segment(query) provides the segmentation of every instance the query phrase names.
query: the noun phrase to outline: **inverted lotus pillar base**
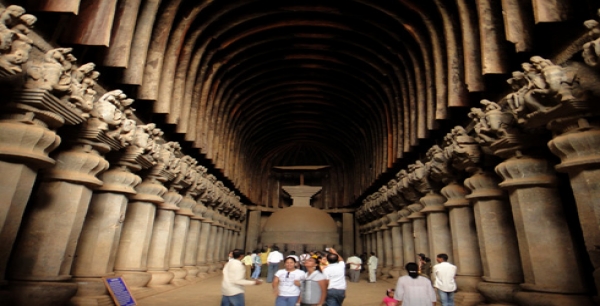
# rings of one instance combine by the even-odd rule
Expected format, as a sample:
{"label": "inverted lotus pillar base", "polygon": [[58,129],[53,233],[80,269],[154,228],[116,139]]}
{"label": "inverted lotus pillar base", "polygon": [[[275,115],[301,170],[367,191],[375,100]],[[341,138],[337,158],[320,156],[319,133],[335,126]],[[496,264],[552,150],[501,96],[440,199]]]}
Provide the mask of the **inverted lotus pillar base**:
{"label": "inverted lotus pillar base", "polygon": [[170,272],[166,271],[147,271],[151,274],[151,278],[147,286],[149,287],[153,287],[162,286],[169,284],[174,277],[174,274]]}
{"label": "inverted lotus pillar base", "polygon": [[19,281],[10,281],[11,301],[10,305],[19,306],[29,306],[33,305],[40,306],[44,306],[67,305],[71,297],[74,296],[77,291],[77,284],[68,282],[41,282]]}
{"label": "inverted lotus pillar base", "polygon": [[149,273],[145,272],[127,271],[119,271],[117,275],[117,276],[121,276],[125,282],[128,286],[129,287],[146,287],[150,281],[152,277],[153,276]]}
{"label": "inverted lotus pillar base", "polygon": [[477,284],[477,290],[485,297],[486,303],[481,305],[497,306],[504,305],[516,305],[515,296],[516,293],[521,290],[519,284],[501,283],[485,282],[481,282]]}
{"label": "inverted lotus pillar base", "polygon": [[103,280],[100,278],[74,278],[73,280],[77,285],[77,294],[71,298],[69,305],[84,306],[107,305],[111,305],[113,301],[105,285]]}
{"label": "inverted lotus pillar base", "polygon": [[570,305],[587,306],[596,305],[590,296],[578,295],[571,295],[551,293],[537,292],[521,291],[515,294],[515,299],[518,305],[539,306],[557,306]]}
{"label": "inverted lotus pillar base", "polygon": [[186,271],[186,275],[185,275],[184,279],[190,281],[196,280],[200,271],[199,267],[197,266],[184,266],[182,269]]}
{"label": "inverted lotus pillar base", "polygon": [[[187,279],[186,277],[188,273],[188,271],[182,268],[173,268],[168,270],[168,272],[173,274],[174,276],[170,283],[177,286],[181,286],[186,284],[190,282],[185,279]],[[194,273],[194,278],[196,278],[195,275]]]}

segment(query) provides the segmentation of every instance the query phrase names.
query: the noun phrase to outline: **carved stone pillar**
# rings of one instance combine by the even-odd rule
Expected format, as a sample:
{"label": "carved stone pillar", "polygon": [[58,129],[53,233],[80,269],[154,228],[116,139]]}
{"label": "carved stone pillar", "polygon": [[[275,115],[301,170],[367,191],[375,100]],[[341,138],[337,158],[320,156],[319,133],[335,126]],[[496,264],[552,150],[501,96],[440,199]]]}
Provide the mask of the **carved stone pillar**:
{"label": "carved stone pillar", "polygon": [[[59,152],[56,157],[57,162],[55,166],[44,171],[41,184],[21,227],[20,238],[16,244],[11,259],[11,279],[15,280],[13,292],[16,305],[46,305],[66,303],[75,294],[76,284],[59,282],[71,280],[71,269],[77,244],[92,195],[92,189],[102,186],[102,181],[95,177],[110,166],[103,156],[106,152],[122,148],[121,142],[109,134],[108,129],[101,128],[101,120],[95,121],[90,120],[79,130],[72,130],[69,138],[71,142],[66,150]],[[47,286],[53,297],[48,299],[45,290],[39,290]],[[116,116],[115,107],[110,113],[111,119]]]}
{"label": "carved stone pillar", "polygon": [[[47,155],[59,146],[60,139],[53,130],[67,122],[73,124],[79,123],[84,120],[78,116],[77,110],[63,106],[58,113],[30,107],[21,101],[26,99],[26,94],[23,98],[15,97],[14,102],[2,107],[0,115],[0,173],[12,175],[0,175],[0,233],[0,241],[2,241],[2,247],[0,251],[0,287],[6,285],[5,278],[7,265],[15,239],[23,218],[23,214],[39,169],[53,166],[56,162]],[[40,95],[38,99],[52,105],[62,105],[59,100],[46,93]]]}
{"label": "carved stone pillar", "polygon": [[406,217],[411,214],[408,209],[402,209],[399,213],[400,217],[398,221],[401,225],[402,229],[403,255],[403,267],[410,262],[414,262],[415,253],[414,246],[414,240],[413,225],[411,220]]}
{"label": "carved stone pillar", "polygon": [[197,257],[197,263],[199,271],[198,273],[198,277],[202,278],[206,277],[207,273],[209,272],[211,260],[213,260],[208,258],[208,251],[211,246],[211,242],[213,242],[212,231],[212,221],[211,217],[213,212],[208,209],[204,216],[204,220],[202,221],[201,225]]}
{"label": "carved stone pillar", "polygon": [[[78,287],[77,295],[70,300],[72,305],[88,305],[92,303],[105,303],[110,302],[111,298],[102,279],[103,276],[114,275],[113,271],[115,258],[121,234],[122,225],[126,212],[126,208],[129,200],[127,196],[136,194],[134,187],[141,183],[141,178],[131,172],[152,166],[152,157],[141,155],[145,152],[143,148],[131,146],[122,154],[110,169],[99,176],[104,184],[94,191],[76,250],[74,263],[71,272]],[[147,144],[148,134],[144,134],[145,138],[144,143]]]}
{"label": "carved stone pillar", "polygon": [[[221,220],[221,216],[216,220],[217,232],[217,239],[216,239],[213,257],[213,271],[217,271],[221,268],[221,264],[223,260],[223,256],[222,254],[224,249],[225,231]],[[226,252],[225,255],[226,257],[228,252]]]}
{"label": "carved stone pillar", "polygon": [[[173,236],[171,241],[170,252],[168,253],[170,257],[169,264],[169,272],[173,273],[174,277],[171,281],[172,284],[180,286],[187,283],[185,280],[189,270],[184,269],[185,263],[185,249],[190,229],[191,219],[189,219],[195,215],[191,208],[195,206],[196,202],[189,193],[187,194],[180,203],[180,209],[176,211],[173,230]],[[196,233],[196,242],[199,231],[199,224],[197,224]],[[196,270],[193,276],[195,278],[197,272],[197,268]],[[195,261],[191,266],[195,266]],[[196,250],[197,248],[197,241],[196,243]]]}
{"label": "carved stone pillar", "polygon": [[355,254],[354,241],[355,241],[354,236],[354,217],[352,213],[343,213],[342,216],[343,221],[342,222],[343,229],[342,238],[343,243],[342,244],[342,249],[344,258],[348,258]]}
{"label": "carved stone pillar", "polygon": [[[561,163],[555,166],[556,170],[568,174],[575,199],[586,248],[594,269],[593,275],[595,282],[596,292],[600,292],[600,247],[600,192],[600,161],[598,149],[600,145],[600,125],[598,120],[583,119],[579,117],[558,120],[550,125],[555,132],[555,136],[548,144],[551,151],[561,159]],[[596,301],[600,303],[600,298],[596,296]]]}
{"label": "carved stone pillar", "polygon": [[392,261],[392,269],[389,273],[394,279],[398,278],[403,267],[403,242],[401,230],[401,224],[397,223],[398,217],[398,212],[393,212],[388,214],[388,218],[391,222],[386,225],[390,228],[391,234],[391,239]]}
{"label": "carved stone pillar", "polygon": [[506,195],[498,186],[499,180],[495,174],[482,171],[478,171],[465,181],[465,186],[473,191],[466,198],[472,200],[479,242],[483,271],[482,281],[476,286],[490,305],[516,305],[514,298],[514,293],[519,290],[518,284],[523,282],[523,276],[516,234],[509,203]]}
{"label": "carved stone pillar", "polygon": [[162,196],[167,192],[167,188],[163,186],[162,182],[166,181],[168,177],[168,173],[163,170],[163,164],[159,164],[152,169],[150,173],[146,175],[141,184],[136,187],[137,194],[130,197],[130,202],[127,209],[115,262],[115,273],[123,276],[129,287],[135,290],[139,290],[147,285],[152,276],[147,272],[147,263],[148,253],[156,211],[156,205],[164,202]]}
{"label": "carved stone pillar", "polygon": [[578,261],[573,258],[578,258],[569,228],[564,216],[563,207],[556,189],[556,177],[547,159],[517,154],[496,166],[496,171],[504,180],[499,186],[504,189],[508,190],[516,228],[525,282],[521,285],[522,291],[516,293],[515,298],[518,305],[592,305],[590,298],[583,295],[586,291],[581,275],[581,270]]}
{"label": "carved stone pillar", "polygon": [[[0,250],[0,305],[4,302],[9,303],[6,288],[6,269],[19,227],[39,169],[51,167],[56,162],[47,155],[60,145],[60,139],[54,131],[64,124],[72,125],[80,123],[84,120],[79,109],[70,106],[44,91],[28,90],[24,93],[17,93],[11,101],[5,94],[0,105],[0,173],[9,174],[0,176],[0,239],[2,246]],[[1,13],[7,17],[4,22],[6,37],[0,61],[0,78],[8,81],[23,78],[23,68],[28,62],[33,41],[26,36],[38,18],[29,14],[20,6],[11,4],[10,8],[3,8]]]}
{"label": "carved stone pillar", "polygon": [[206,244],[206,241],[202,241],[200,236],[201,236],[202,223],[205,219],[204,214],[207,210],[206,206],[201,202],[200,197],[196,202],[196,204],[193,209],[194,215],[190,217],[190,225],[187,238],[185,243],[184,268],[187,272],[185,279],[191,281],[196,280],[199,275],[200,270],[199,267],[199,252],[201,243]]}
{"label": "carved stone pillar", "polygon": [[173,238],[173,229],[175,217],[175,212],[179,209],[178,204],[184,198],[176,190],[172,189],[162,197],[166,200],[157,206],[155,218],[152,230],[152,235],[148,251],[147,270],[152,276],[147,287],[154,287],[166,285],[174,278],[174,274],[168,271],[169,267],[169,248]]}
{"label": "carved stone pillar", "polygon": [[373,229],[374,225],[373,221],[368,224],[368,232],[367,232],[369,244],[368,245],[368,254],[370,257],[370,253],[373,252],[377,253],[376,233]]}
{"label": "carved stone pillar", "polygon": [[[361,255],[364,251],[365,253],[364,246],[364,235],[362,231],[361,227],[357,219],[353,219],[354,224],[355,234],[354,232],[355,242],[354,246],[355,248],[355,254]],[[354,218],[355,214],[353,217]]]}
{"label": "carved stone pillar", "polygon": [[[391,228],[386,223],[382,225],[384,252],[385,256],[384,261],[384,268],[382,271],[384,276],[392,276],[388,274],[393,269],[393,258],[392,237]],[[388,217],[385,217],[386,222]]]}
{"label": "carved stone pillar", "polygon": [[382,226],[385,222],[381,219],[379,219],[375,222],[376,226],[374,229],[375,233],[374,232],[376,244],[376,255],[378,258],[377,274],[382,276],[383,271],[385,256],[383,240],[383,234],[384,228],[382,228]]}
{"label": "carved stone pillar", "polygon": [[198,248],[200,243],[201,217],[195,214],[190,220],[190,224],[187,235],[185,243],[184,254],[184,265],[183,269],[187,271],[185,276],[185,280],[192,281],[196,279],[198,275],[199,271],[198,264]]}
{"label": "carved stone pillar", "polygon": [[250,249],[254,249],[258,247],[258,239],[260,231],[260,225],[261,211],[257,210],[250,210],[248,214],[248,227],[246,241],[246,246]]}
{"label": "carved stone pillar", "polygon": [[412,224],[414,235],[414,252],[408,259],[406,258],[404,259],[414,262],[416,261],[416,254],[429,252],[430,249],[428,240],[426,219],[426,215],[421,212],[423,206],[420,204],[412,204],[407,207],[412,213],[406,218],[412,220]]}
{"label": "carved stone pillar", "polygon": [[[245,234],[245,221],[235,220],[236,240],[234,246],[233,244],[233,248],[243,249],[247,249],[245,247],[245,239],[246,241]],[[248,249],[248,251],[252,251],[255,249]]]}
{"label": "carved stone pillar", "polygon": [[436,192],[431,192],[420,199],[421,204],[425,206],[420,212],[427,215],[427,230],[430,247],[429,252],[423,253],[434,260],[437,254],[444,253],[452,257],[452,239],[450,230],[448,213],[444,206],[445,198]]}
{"label": "carved stone pillar", "polygon": [[455,299],[456,302],[462,305],[479,305],[484,299],[477,290],[477,284],[481,281],[482,271],[480,255],[474,216],[469,200],[465,198],[469,191],[463,186],[455,182],[451,182],[441,190],[442,194],[448,199],[444,204],[449,210],[452,238],[452,244],[454,248],[453,260],[457,267],[457,273],[455,279],[458,287]]}
{"label": "carved stone pillar", "polygon": [[210,241],[208,245],[207,254],[207,262],[210,266],[208,272],[208,273],[212,273],[215,271],[216,267],[216,261],[215,255],[218,243],[220,241],[219,238],[218,231],[220,227],[216,224],[216,220],[213,220],[213,223],[211,223]]}

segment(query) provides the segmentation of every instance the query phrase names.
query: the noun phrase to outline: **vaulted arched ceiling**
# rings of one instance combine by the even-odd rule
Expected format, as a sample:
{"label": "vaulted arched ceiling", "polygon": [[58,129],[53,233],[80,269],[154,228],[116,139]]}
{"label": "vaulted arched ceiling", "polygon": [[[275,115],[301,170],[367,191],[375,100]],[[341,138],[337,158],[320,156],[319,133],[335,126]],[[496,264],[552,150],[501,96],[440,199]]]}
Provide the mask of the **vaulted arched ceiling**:
{"label": "vaulted arched ceiling", "polygon": [[322,207],[335,208],[351,205],[383,174],[387,172],[443,122],[449,119],[450,109],[473,106],[469,93],[485,91],[485,75],[507,74],[511,69],[508,57],[516,52],[532,52],[534,22],[564,21],[586,9],[584,5],[576,7],[567,1],[548,2],[540,1],[395,0],[383,1],[349,0],[318,1],[314,0],[288,1],[246,0],[242,1],[154,0],[98,1],[67,0],[63,1],[40,0],[27,2],[27,11],[63,12],[59,43],[86,46],[85,53],[92,54],[114,79],[100,81],[115,87],[124,86],[131,89],[137,108],[149,108],[155,114],[164,114],[161,124],[168,125],[219,170],[252,203],[268,206],[271,196],[267,188],[273,166],[330,165],[329,181],[322,183],[330,189]]}

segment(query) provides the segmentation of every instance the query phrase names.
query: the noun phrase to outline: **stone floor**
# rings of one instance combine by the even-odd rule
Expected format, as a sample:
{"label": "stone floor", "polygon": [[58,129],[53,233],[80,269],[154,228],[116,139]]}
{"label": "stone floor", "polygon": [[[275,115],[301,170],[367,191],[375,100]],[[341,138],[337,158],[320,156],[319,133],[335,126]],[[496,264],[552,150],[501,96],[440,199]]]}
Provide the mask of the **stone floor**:
{"label": "stone floor", "polygon": [[[220,305],[221,297],[221,283],[222,277],[220,273],[213,276],[193,284],[156,295],[137,300],[139,306],[177,305],[180,306],[194,305],[205,306],[216,306]],[[344,306],[379,306],[385,294],[386,289],[395,287],[396,280],[379,280],[375,283],[367,283],[367,276],[364,272],[359,283],[354,283],[348,282],[348,286]],[[262,285],[246,287],[246,306],[253,306],[274,305],[275,297],[272,295],[271,284],[263,283]]]}

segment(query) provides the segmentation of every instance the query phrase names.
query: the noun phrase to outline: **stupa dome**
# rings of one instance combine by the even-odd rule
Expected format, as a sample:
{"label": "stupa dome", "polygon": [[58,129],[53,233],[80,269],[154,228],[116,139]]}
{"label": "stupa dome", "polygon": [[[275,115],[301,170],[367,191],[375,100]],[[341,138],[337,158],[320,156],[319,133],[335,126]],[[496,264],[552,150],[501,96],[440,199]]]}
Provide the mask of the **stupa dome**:
{"label": "stupa dome", "polygon": [[277,211],[270,216],[265,224],[261,238],[261,243],[270,245],[277,244],[303,244],[326,245],[335,245],[339,243],[337,225],[331,216],[327,213],[319,209],[311,207],[289,207],[284,209]]}

